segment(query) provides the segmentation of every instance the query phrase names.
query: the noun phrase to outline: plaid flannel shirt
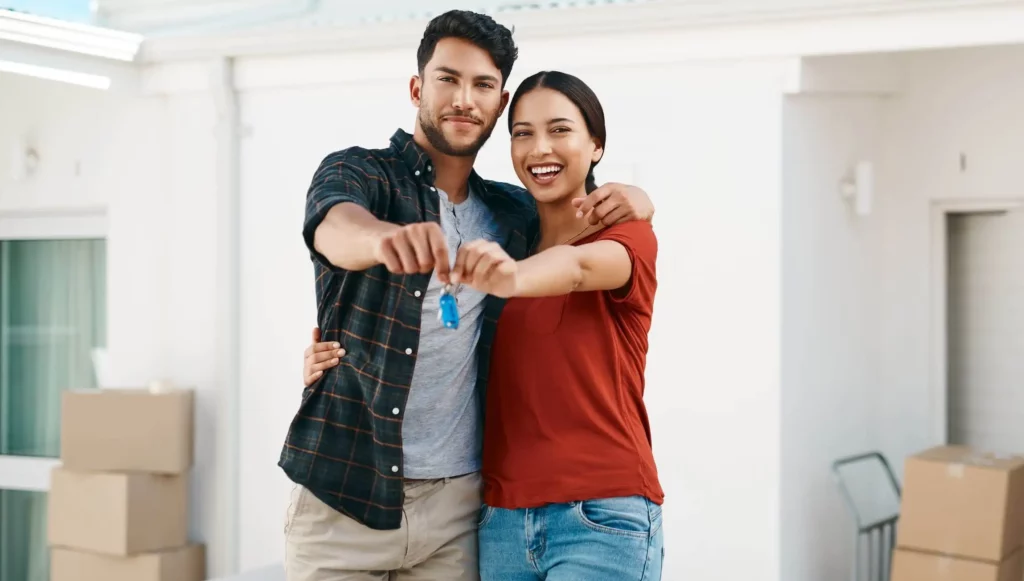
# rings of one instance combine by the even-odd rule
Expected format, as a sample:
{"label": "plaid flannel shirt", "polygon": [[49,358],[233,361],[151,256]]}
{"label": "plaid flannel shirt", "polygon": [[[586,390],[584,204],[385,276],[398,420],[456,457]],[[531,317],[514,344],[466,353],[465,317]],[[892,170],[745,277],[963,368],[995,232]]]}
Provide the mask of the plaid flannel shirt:
{"label": "plaid flannel shirt", "polygon": [[[400,129],[392,136],[390,147],[379,149],[350,148],[330,154],[320,163],[308,191],[303,236],[314,263],[318,321],[323,341],[338,341],[347,350],[339,365],[325,371],[321,378],[302,392],[301,402],[287,434],[278,464],[291,480],[304,486],[325,503],[373,529],[399,529],[404,500],[403,475],[402,421],[418,350],[422,302],[431,274],[393,275],[381,264],[362,271],[346,271],[333,265],[313,247],[314,232],[331,207],[344,201],[359,204],[383,221],[402,225],[430,220],[439,223],[439,203],[431,160],[406,131]],[[536,204],[523,188],[481,179],[474,171],[469,178],[472,191],[487,205],[509,234],[502,247],[516,260],[526,258],[529,233],[536,229]],[[478,353],[477,389],[483,394],[488,376],[490,348],[504,300],[487,296]]]}

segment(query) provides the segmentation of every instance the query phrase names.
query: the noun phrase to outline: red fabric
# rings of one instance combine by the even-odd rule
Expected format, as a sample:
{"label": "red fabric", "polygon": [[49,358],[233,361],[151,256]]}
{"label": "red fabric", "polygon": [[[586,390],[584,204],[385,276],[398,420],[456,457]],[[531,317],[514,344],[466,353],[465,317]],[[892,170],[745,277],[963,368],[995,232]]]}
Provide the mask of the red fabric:
{"label": "red fabric", "polygon": [[498,322],[487,388],[483,456],[484,500],[488,505],[504,508],[527,508],[552,503],[621,496],[641,495],[660,505],[664,500],[652,452],[650,427],[643,399],[646,358],[656,284],[657,241],[649,222],[635,221],[606,228],[575,244],[606,240],[618,241],[629,253],[633,267],[629,286],[619,291],[578,292],[556,297],[509,299]]}

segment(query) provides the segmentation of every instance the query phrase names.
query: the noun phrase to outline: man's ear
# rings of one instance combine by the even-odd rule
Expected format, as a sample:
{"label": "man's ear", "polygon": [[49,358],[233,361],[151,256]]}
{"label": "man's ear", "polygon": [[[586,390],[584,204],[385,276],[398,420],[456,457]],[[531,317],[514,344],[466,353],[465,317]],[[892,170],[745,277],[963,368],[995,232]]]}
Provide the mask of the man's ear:
{"label": "man's ear", "polygon": [[410,99],[413,105],[418,108],[420,106],[422,85],[422,81],[418,75],[413,75],[410,80]]}
{"label": "man's ear", "polygon": [[500,117],[504,112],[508,104],[510,98],[510,94],[508,90],[503,90],[501,97],[500,106],[497,117]]}

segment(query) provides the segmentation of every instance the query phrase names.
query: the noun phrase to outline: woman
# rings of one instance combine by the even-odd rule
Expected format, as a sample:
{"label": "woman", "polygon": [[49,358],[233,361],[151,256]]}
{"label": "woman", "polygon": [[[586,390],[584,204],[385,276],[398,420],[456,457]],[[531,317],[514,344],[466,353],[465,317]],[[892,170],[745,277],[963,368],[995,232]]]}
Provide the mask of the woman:
{"label": "woman", "polygon": [[[660,580],[663,551],[661,506],[663,497],[652,452],[650,430],[643,399],[647,344],[656,286],[656,238],[649,222],[633,221],[606,227],[579,219],[574,202],[596,188],[593,171],[605,152],[605,122],[601,104],[587,85],[573,76],[558,72],[540,72],[523,81],[508,106],[512,159],[517,175],[537,202],[541,228],[531,257],[516,263],[497,244],[478,240],[460,247],[451,273],[453,282],[508,299],[499,321],[491,355],[484,428],[483,464],[484,498],[479,531],[480,571],[483,581]],[[323,365],[315,348],[307,350],[306,377]]]}

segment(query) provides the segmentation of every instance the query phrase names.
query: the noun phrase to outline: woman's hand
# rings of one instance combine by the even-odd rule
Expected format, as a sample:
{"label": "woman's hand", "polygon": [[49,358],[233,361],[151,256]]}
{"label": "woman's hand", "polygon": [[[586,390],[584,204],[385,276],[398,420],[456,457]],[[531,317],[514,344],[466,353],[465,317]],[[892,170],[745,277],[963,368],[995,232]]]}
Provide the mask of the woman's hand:
{"label": "woman's hand", "polygon": [[320,342],[321,334],[319,327],[314,327],[312,334],[312,342],[306,349],[304,353],[303,382],[306,388],[322,377],[324,370],[338,365],[341,357],[345,355],[345,350],[341,348],[340,344],[335,342]]}
{"label": "woman's hand", "polygon": [[453,284],[465,284],[483,292],[506,299],[515,293],[517,281],[518,265],[497,243],[481,239],[464,245],[459,249],[454,266],[451,272],[451,280]]}

